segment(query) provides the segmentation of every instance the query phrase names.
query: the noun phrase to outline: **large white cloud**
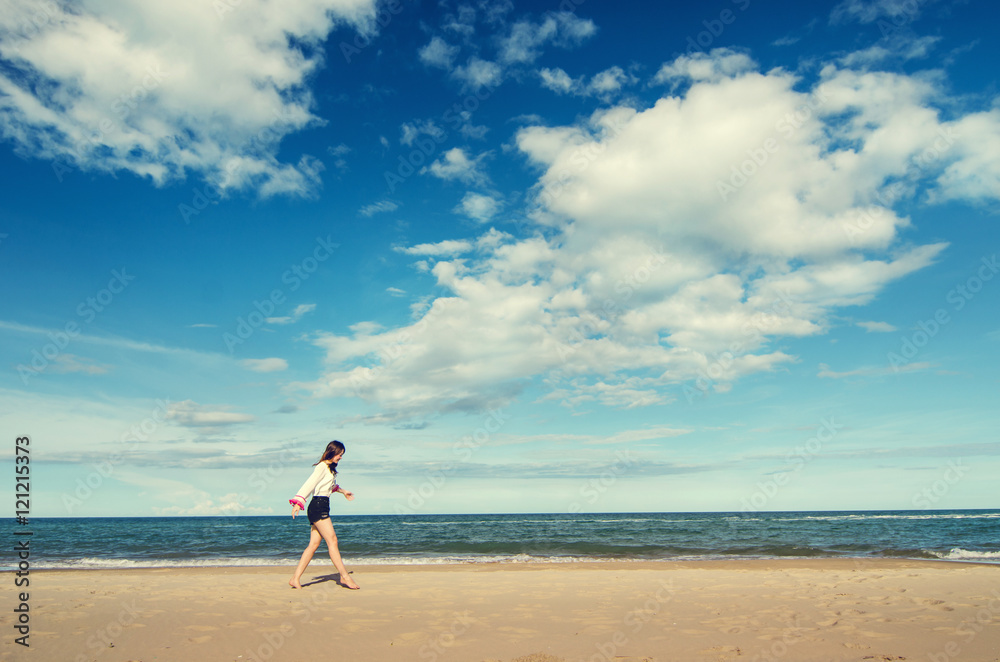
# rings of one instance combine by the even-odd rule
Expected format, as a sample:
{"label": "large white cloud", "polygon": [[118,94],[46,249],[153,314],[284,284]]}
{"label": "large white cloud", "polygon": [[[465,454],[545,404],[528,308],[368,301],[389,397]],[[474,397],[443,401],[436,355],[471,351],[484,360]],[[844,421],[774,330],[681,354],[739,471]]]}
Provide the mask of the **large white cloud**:
{"label": "large white cloud", "polygon": [[322,397],[361,397],[381,411],[373,420],[383,421],[502,405],[532,384],[542,384],[550,398],[575,408],[594,403],[627,408],[669,402],[682,393],[724,392],[743,376],[778,369],[797,358],[770,346],[775,339],[823,334],[837,308],[870,302],[889,283],[933,263],[944,244],[908,245],[899,236],[910,221],[892,209],[899,201],[996,197],[996,174],[985,154],[1000,132],[994,113],[979,113],[945,120],[936,108],[947,101],[931,76],[858,71],[828,65],[811,87],[781,69],[761,74],[746,56],[720,49],[695,65],[686,56],[665,65],[656,79],[684,92],[669,93],[647,109],[614,107],[573,126],[522,128],[515,136],[516,146],[539,171],[532,214],[544,231],[526,239],[492,230],[478,240],[448,243],[450,250],[411,250],[446,293],[421,310],[411,326],[349,335],[324,334],[313,341],[327,352],[328,371],[313,383],[296,385]]}
{"label": "large white cloud", "polygon": [[74,168],[131,172],[160,184],[193,172],[224,189],[256,187],[261,195],[309,193],[318,184],[319,160],[304,155],[296,164],[279,162],[275,157],[281,137],[321,121],[311,112],[313,101],[305,80],[323,62],[322,43],[336,24],[349,24],[366,34],[374,28],[375,0],[308,0],[291,4],[270,0],[150,3],[92,0],[72,5],[9,0],[0,14],[0,54],[6,65],[0,76],[0,132],[27,155],[56,160],[58,173]]}

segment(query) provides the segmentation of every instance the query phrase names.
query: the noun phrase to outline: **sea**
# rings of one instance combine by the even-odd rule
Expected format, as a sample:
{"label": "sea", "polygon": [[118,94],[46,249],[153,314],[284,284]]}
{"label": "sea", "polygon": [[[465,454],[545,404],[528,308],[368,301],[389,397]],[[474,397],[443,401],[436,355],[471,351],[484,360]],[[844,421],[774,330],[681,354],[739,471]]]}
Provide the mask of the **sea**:
{"label": "sea", "polygon": [[[338,516],[333,521],[346,564],[400,564],[551,563],[617,561],[675,561],[725,559],[828,558],[895,558],[1000,563],[1000,510],[926,510],[918,511],[778,512],[424,515]],[[274,516],[220,517],[93,518],[35,518],[14,532],[31,531],[31,568],[63,569],[231,566],[292,566],[309,540],[309,524],[305,517]],[[331,564],[323,544],[312,563]],[[12,564],[0,562],[9,571]]]}

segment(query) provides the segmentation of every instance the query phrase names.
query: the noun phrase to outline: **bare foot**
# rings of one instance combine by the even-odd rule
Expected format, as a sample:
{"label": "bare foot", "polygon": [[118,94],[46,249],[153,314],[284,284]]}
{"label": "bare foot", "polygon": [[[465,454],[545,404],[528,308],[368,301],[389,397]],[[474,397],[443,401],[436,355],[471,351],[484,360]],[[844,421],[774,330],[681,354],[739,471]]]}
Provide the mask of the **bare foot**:
{"label": "bare foot", "polygon": [[349,575],[346,577],[341,578],[341,583],[347,588],[353,590],[358,590],[361,588],[353,580]]}
{"label": "bare foot", "polygon": [[293,588],[296,589],[301,589],[302,585],[296,580],[289,580],[288,584]]}

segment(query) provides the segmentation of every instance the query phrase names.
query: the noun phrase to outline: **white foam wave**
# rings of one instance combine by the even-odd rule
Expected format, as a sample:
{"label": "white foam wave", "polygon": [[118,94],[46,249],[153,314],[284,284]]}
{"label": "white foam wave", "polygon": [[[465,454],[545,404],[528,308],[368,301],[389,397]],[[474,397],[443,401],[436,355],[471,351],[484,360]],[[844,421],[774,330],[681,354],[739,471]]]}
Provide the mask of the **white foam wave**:
{"label": "white foam wave", "polygon": [[928,513],[919,515],[911,514],[861,514],[839,515],[812,515],[799,518],[782,518],[781,521],[828,521],[881,519],[894,520],[918,520],[941,519],[995,519],[1000,518],[1000,513],[965,514],[957,513],[943,513],[939,514]]}
{"label": "white foam wave", "polygon": [[960,548],[952,548],[948,553],[933,552],[937,557],[948,560],[969,560],[993,562],[1000,562],[1000,551],[973,551]]}
{"label": "white foam wave", "polygon": [[[207,559],[151,559],[143,560],[88,558],[51,562],[40,562],[32,567],[43,569],[134,569],[200,567],[231,567],[294,566],[296,558],[275,559],[242,557]],[[619,558],[571,556],[559,557],[541,557],[524,554],[511,555],[452,555],[432,557],[419,556],[351,557],[344,560],[351,565],[439,565],[513,563],[545,563],[549,564],[623,561]],[[310,566],[333,566],[329,561],[325,562],[317,558]],[[10,570],[13,568],[0,568],[0,570]]]}

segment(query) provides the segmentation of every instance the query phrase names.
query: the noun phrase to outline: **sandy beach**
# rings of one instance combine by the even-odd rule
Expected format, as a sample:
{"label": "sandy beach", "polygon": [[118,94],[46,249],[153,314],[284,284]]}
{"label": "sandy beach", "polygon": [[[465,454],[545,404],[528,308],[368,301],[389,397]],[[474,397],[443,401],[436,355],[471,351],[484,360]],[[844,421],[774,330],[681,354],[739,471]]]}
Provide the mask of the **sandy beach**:
{"label": "sandy beach", "polygon": [[46,571],[31,572],[31,650],[13,644],[10,610],[3,615],[4,639],[0,659],[98,662],[206,660],[216,662],[298,661],[312,659],[395,661],[399,660],[557,662],[565,660],[636,662],[759,660],[921,660],[1000,661],[1000,566],[930,561],[811,559],[781,560],[412,566],[348,566],[363,590],[353,592],[338,585],[331,565],[312,565],[303,578],[303,591],[286,586],[291,567]]}

